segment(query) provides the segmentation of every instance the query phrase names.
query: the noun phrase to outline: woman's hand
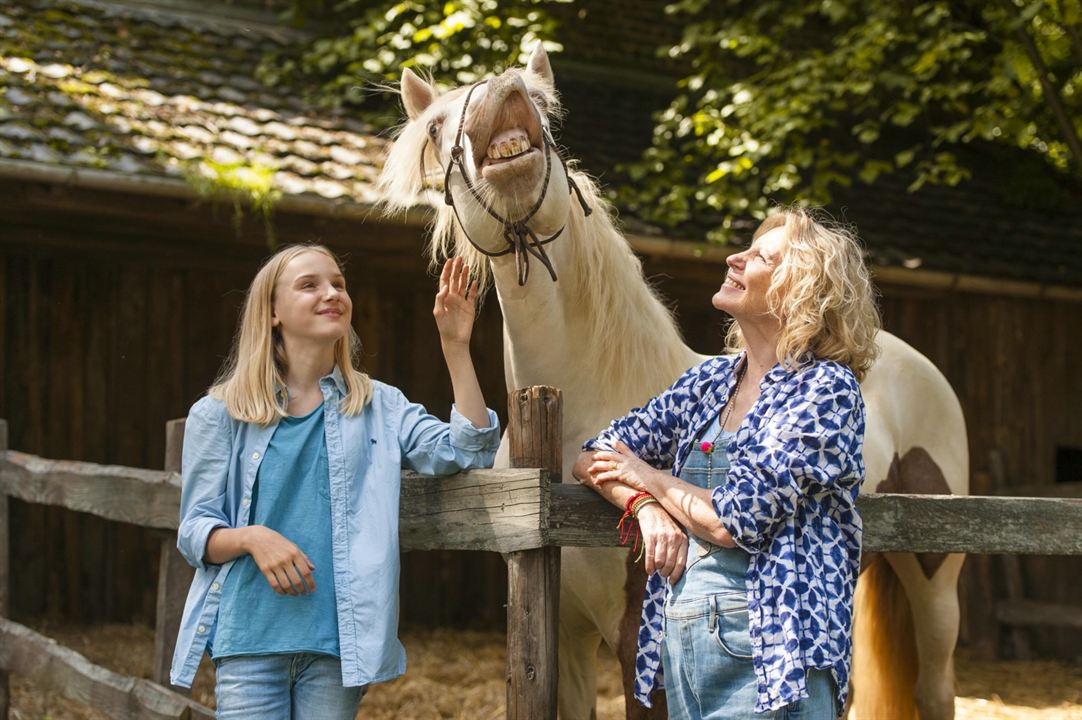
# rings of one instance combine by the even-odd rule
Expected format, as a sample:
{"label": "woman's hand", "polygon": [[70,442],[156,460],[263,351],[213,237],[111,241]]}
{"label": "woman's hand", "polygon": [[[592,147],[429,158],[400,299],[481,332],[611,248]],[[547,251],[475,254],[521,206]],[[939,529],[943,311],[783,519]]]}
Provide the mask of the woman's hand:
{"label": "woman's hand", "polygon": [[685,569],[689,544],[688,538],[684,531],[660,504],[650,502],[639,509],[637,517],[644,545],[645,572],[649,575],[656,571],[672,583],[677,582]]}
{"label": "woman's hand", "polygon": [[281,595],[298,595],[314,592],[316,588],[312,572],[316,569],[307,556],[292,542],[276,531],[261,525],[248,526],[244,546],[274,591]]}
{"label": "woman's hand", "polygon": [[588,468],[590,484],[597,488],[607,482],[618,481],[638,491],[652,492],[648,484],[656,470],[640,459],[622,441],[617,441],[614,446],[617,451],[596,451],[593,456],[594,463]]}
{"label": "woman's hand", "polygon": [[470,281],[468,268],[460,256],[446,261],[441,274],[433,312],[442,342],[445,346],[450,345],[464,345],[468,348],[476,315],[476,302],[477,284]]}

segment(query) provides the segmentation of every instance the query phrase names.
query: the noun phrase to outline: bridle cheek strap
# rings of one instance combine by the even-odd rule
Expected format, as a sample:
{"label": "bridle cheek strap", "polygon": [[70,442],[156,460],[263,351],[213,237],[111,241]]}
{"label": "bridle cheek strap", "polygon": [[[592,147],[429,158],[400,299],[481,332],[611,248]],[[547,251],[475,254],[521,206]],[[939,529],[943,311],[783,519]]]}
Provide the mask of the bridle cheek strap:
{"label": "bridle cheek strap", "polygon": [[[462,143],[467,112],[473,92],[486,81],[481,81],[470,87],[464,102],[449,163],[445,169],[444,186],[444,199],[446,204],[452,208],[459,226],[469,242],[477,251],[489,257],[499,257],[513,252],[515,256],[516,275],[519,286],[524,286],[528,280],[531,255],[544,265],[553,281],[557,281],[557,274],[544,246],[559,237],[565,228],[566,223],[550,236],[542,239],[527,225],[543,205],[550,183],[553,154],[559,160],[568,184],[568,193],[574,192],[586,217],[593,213],[582,193],[568,171],[566,162],[556,146],[548,127],[542,123],[543,137],[543,151],[545,155],[545,175],[540,195],[530,210],[517,220],[511,220],[501,215],[483,200],[470,177],[463,159],[465,151]],[[477,204],[503,227],[503,238],[507,244],[507,248],[494,252],[486,250],[473,241],[461,220],[451,192],[451,175],[457,165],[464,182]]]}

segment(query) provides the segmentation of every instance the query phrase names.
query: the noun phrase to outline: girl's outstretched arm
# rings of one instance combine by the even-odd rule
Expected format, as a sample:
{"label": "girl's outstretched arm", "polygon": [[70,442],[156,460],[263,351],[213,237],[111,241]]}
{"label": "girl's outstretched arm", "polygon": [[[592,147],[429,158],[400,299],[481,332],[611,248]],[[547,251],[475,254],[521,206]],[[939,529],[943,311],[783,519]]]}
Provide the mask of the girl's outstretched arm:
{"label": "girl's outstretched arm", "polygon": [[445,262],[441,275],[433,313],[439,330],[443,352],[451,378],[457,410],[477,428],[484,428],[489,426],[488,413],[470,353],[470,340],[476,314],[476,283],[470,283],[469,270],[460,256]]}

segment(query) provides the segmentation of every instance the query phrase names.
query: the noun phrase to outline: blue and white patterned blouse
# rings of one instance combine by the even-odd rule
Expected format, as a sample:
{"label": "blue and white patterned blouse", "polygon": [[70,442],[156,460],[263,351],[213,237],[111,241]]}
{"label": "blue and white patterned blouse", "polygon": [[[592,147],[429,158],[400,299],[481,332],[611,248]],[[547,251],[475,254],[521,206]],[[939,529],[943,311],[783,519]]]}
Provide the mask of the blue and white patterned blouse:
{"label": "blue and white patterned blouse", "polygon": [[[862,523],[855,504],[864,476],[862,449],[865,424],[864,404],[856,378],[848,367],[831,361],[812,360],[791,371],[779,363],[762,378],[760,396],[728,445],[731,466],[726,483],[713,490],[712,502],[720,520],[737,545],[751,554],[747,583],[750,635],[758,689],[755,712],[770,712],[807,696],[806,673],[811,668],[830,670],[836,683],[839,707],[845,706],[851,662],[851,632],[853,596],[860,563]],[[727,402],[745,355],[713,357],[687,371],[671,387],[584,444],[583,450],[609,449],[620,439],[649,465],[679,473],[697,436]],[[635,697],[649,707],[649,695],[661,678],[660,647],[668,583],[656,572],[648,580],[638,638]]]}

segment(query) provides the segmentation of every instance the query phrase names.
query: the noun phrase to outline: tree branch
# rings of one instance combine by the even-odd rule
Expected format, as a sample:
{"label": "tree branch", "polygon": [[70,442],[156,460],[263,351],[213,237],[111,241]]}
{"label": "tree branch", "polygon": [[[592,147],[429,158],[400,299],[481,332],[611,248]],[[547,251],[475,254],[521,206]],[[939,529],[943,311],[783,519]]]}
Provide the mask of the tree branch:
{"label": "tree branch", "polygon": [[1001,0],[1008,12],[1019,20],[1015,33],[1037,74],[1045,101],[1059,125],[1065,141],[1075,161],[1076,171],[1082,171],[1082,144],[1072,120],[1064,106],[1058,90],[1052,81],[1052,76],[1033,39],[1026,30],[1018,8],[1011,0]]}

